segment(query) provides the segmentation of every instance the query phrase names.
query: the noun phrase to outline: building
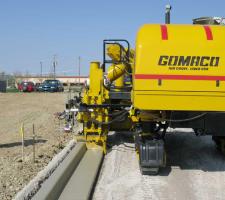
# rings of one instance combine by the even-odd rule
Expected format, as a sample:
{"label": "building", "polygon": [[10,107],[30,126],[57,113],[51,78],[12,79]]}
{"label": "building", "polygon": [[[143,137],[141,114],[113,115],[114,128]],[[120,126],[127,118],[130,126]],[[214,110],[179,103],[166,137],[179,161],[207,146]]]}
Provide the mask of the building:
{"label": "building", "polygon": [[6,92],[6,81],[0,80],[0,92]]}

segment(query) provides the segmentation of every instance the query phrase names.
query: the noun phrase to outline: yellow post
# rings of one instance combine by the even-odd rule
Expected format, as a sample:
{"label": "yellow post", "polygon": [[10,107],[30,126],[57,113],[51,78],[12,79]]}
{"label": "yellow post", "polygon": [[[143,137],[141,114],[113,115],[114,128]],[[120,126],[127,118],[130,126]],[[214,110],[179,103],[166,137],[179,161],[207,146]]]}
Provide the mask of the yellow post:
{"label": "yellow post", "polygon": [[90,67],[90,83],[89,96],[98,96],[101,89],[101,79],[103,79],[103,73],[101,68],[100,70],[100,63],[98,62],[91,62]]}
{"label": "yellow post", "polygon": [[20,132],[21,138],[22,152],[22,162],[24,162],[24,125],[22,122]]}
{"label": "yellow post", "polygon": [[34,123],[33,126],[33,163],[35,163],[35,141],[36,139],[35,130]]}

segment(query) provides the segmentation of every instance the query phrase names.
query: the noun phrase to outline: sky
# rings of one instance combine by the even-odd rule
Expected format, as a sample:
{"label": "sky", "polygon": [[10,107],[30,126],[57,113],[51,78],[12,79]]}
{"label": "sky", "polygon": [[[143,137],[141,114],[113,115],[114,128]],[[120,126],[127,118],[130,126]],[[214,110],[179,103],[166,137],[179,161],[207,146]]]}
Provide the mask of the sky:
{"label": "sky", "polygon": [[102,48],[104,39],[127,39],[134,48],[136,34],[138,30],[143,24],[150,23],[164,23],[165,4],[172,4],[171,19],[171,23],[191,24],[193,18],[205,16],[218,16],[225,17],[225,0],[197,0],[195,1],[189,0],[115,0],[111,1],[107,0],[0,0],[0,71],[4,71],[8,73],[28,73],[33,75],[40,74],[40,62],[43,62],[43,73],[48,73],[52,71],[52,63],[54,55],[56,55],[57,64],[56,71],[58,74],[71,75],[78,75],[78,57],[81,56],[81,75],[88,75],[89,71],[89,63],[92,61],[102,61]]}

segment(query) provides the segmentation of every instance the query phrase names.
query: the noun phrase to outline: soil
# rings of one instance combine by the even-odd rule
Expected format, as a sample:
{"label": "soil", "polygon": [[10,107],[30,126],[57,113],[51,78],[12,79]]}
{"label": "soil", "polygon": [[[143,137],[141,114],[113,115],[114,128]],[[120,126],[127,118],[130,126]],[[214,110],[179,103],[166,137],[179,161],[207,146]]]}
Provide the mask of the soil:
{"label": "soil", "polygon": [[[56,116],[56,112],[63,112],[67,97],[66,93],[7,93],[5,94],[0,94],[0,199],[12,199],[18,191],[22,189],[36,174],[46,166],[56,153],[57,153],[66,145],[68,141],[72,139],[72,134],[63,132],[63,121],[60,122]],[[24,124],[25,145],[24,150],[24,159],[22,163],[22,155],[21,136],[20,131],[22,123]],[[35,163],[33,159],[33,133],[32,129],[34,123],[36,137],[35,150]]]}
{"label": "soil", "polygon": [[[216,148],[210,136],[196,137],[191,129],[171,130],[166,136],[165,143],[167,154],[167,167],[160,170],[159,175],[155,176],[144,176],[140,173],[137,156],[134,147],[133,138],[130,133],[111,133],[108,139],[109,143],[109,149],[103,163],[93,197],[94,200],[147,199],[154,199],[152,200],[162,199],[171,200],[176,199],[183,200],[190,199],[199,200],[212,199],[223,200],[225,196],[225,156],[220,153]],[[0,199],[12,199],[18,191],[22,189],[34,176],[46,166],[56,153],[60,151],[68,141],[72,139],[72,134],[63,132],[63,122],[61,122],[55,117],[55,113],[63,111],[67,95],[62,93],[51,94],[47,93],[17,93],[15,94],[0,94]],[[35,132],[37,136],[36,147],[36,162],[33,164],[33,157],[32,124],[35,124]],[[24,122],[25,134],[24,163],[22,161],[22,154],[20,128]]]}

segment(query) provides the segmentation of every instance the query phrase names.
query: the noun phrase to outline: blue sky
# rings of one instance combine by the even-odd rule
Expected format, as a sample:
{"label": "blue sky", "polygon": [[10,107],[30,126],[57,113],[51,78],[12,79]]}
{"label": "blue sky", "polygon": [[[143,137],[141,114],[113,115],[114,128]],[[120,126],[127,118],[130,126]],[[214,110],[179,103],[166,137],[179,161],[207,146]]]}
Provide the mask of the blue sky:
{"label": "blue sky", "polygon": [[225,16],[225,0],[199,0],[194,1],[188,0],[184,1],[178,0],[117,0],[110,1],[104,0],[4,0],[0,0],[0,71],[5,71],[9,73],[18,72],[28,72],[31,74],[40,73],[40,61],[43,61],[43,72],[48,73],[51,69],[51,64],[54,56],[56,53],[58,63],[57,72],[69,75],[77,75],[78,71],[78,56],[81,56],[81,72],[83,75],[88,74],[89,68],[89,62],[93,60],[102,60],[102,40],[112,38],[120,38],[128,39],[134,47],[136,32],[141,25],[147,23],[164,23],[164,15],[165,5],[169,3],[173,6],[171,20],[172,23],[191,23],[193,18],[204,16]]}

